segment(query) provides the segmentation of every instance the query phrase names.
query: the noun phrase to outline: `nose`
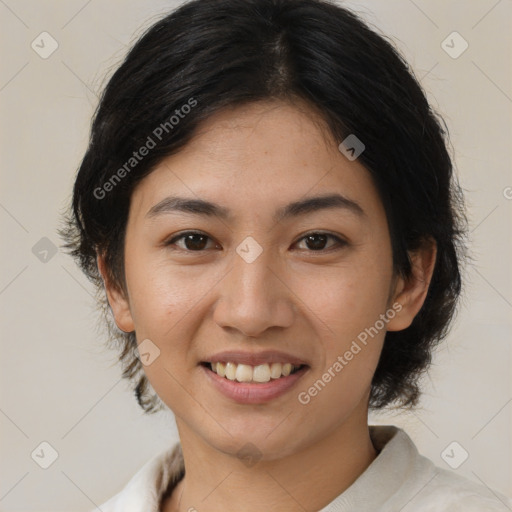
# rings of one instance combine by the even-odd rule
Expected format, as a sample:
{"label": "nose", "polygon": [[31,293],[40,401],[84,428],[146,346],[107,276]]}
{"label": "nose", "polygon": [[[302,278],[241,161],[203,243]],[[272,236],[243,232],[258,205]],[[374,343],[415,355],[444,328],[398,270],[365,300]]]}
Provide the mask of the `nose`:
{"label": "nose", "polygon": [[234,258],[234,263],[232,269],[220,284],[220,297],[216,304],[213,318],[218,325],[226,329],[237,330],[247,337],[259,337],[268,329],[290,327],[293,323],[296,308],[293,301],[294,295],[288,286],[283,272],[279,272],[279,264],[274,262],[271,267],[270,257],[264,250],[257,259],[249,263],[237,254]]}

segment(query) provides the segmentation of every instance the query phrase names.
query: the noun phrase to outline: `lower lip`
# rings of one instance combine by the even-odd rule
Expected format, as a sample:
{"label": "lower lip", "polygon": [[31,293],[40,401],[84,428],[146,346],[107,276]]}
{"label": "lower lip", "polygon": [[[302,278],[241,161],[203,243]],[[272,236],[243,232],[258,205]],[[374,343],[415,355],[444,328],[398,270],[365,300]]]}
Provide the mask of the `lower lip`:
{"label": "lower lip", "polygon": [[241,404],[259,404],[267,402],[276,398],[284,394],[292,388],[297,382],[308,370],[307,366],[288,376],[275,379],[265,383],[241,383],[237,381],[232,381],[224,377],[221,377],[213,371],[202,365],[200,365],[207,377],[218,390],[227,397]]}

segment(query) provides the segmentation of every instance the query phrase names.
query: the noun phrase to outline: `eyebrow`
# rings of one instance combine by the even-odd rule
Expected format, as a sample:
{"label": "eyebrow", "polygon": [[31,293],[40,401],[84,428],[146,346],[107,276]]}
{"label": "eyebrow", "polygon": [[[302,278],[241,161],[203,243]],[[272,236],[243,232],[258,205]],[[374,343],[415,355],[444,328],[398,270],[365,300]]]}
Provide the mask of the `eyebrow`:
{"label": "eyebrow", "polygon": [[[310,197],[293,202],[277,209],[273,217],[273,222],[279,222],[283,220],[327,209],[343,209],[353,213],[360,217],[364,217],[365,213],[361,206],[353,200],[336,193],[332,194]],[[218,218],[229,221],[233,218],[231,211],[227,208],[212,202],[200,199],[174,196],[170,196],[165,198],[151,208],[146,215],[147,218],[154,218],[161,215],[170,213],[179,212]]]}

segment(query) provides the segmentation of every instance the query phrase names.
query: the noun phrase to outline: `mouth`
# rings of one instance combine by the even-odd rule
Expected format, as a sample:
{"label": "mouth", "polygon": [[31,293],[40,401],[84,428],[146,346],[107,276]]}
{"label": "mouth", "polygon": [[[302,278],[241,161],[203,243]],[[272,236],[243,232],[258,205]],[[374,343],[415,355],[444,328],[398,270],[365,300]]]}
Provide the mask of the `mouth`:
{"label": "mouth", "polygon": [[209,371],[226,380],[242,383],[246,383],[263,384],[272,381],[282,379],[295,374],[308,367],[304,364],[295,365],[288,362],[279,362],[265,363],[256,365],[240,364],[230,361],[223,362],[220,361],[216,362],[201,362],[200,364]]}
{"label": "mouth", "polygon": [[284,397],[311,368],[306,364],[295,364],[284,362],[261,363],[254,365],[242,363],[237,364],[231,361],[204,361],[199,364],[203,374],[210,385],[223,396],[239,404],[250,405],[264,404],[280,397]]}

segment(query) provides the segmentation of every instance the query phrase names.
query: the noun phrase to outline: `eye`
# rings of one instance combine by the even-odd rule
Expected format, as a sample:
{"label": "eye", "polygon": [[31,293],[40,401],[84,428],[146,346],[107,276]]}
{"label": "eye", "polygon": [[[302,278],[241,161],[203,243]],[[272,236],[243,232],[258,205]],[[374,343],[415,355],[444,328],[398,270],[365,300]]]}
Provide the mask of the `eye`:
{"label": "eye", "polygon": [[206,242],[210,237],[200,232],[188,231],[190,232],[185,232],[169,240],[164,243],[165,246],[170,246],[183,239],[184,247],[178,246],[180,248],[186,251],[193,252],[201,252],[205,247],[207,245]]}
{"label": "eye", "polygon": [[[208,240],[213,240],[207,235],[200,232],[189,231],[180,234],[165,242],[165,246],[177,245],[177,241],[183,241],[184,246],[178,246],[179,248],[189,252],[201,252],[206,248]],[[313,232],[302,237],[299,241],[300,242],[304,240],[311,252],[320,252],[324,251],[327,239],[334,240],[336,243],[334,247],[339,246],[340,248],[347,245],[347,242],[335,235],[329,233]]]}
{"label": "eye", "polygon": [[305,241],[306,245],[311,251],[316,252],[328,252],[324,251],[327,239],[331,239],[338,243],[333,247],[339,246],[338,248],[348,245],[346,241],[335,235],[329,233],[315,232],[311,232],[302,237],[298,242]]}

